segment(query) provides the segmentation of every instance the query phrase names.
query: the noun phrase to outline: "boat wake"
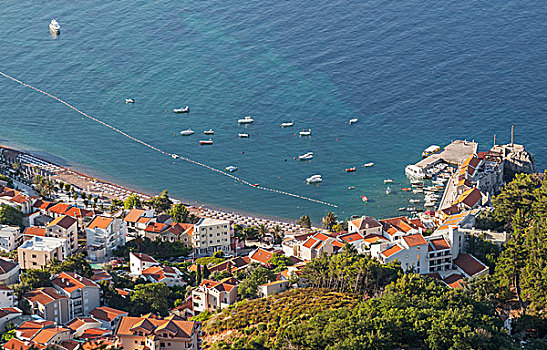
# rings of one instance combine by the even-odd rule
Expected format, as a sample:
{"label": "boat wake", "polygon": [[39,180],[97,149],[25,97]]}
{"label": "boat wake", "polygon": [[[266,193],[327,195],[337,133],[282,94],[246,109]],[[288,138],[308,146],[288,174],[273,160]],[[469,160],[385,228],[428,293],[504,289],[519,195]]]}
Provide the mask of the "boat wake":
{"label": "boat wake", "polygon": [[253,184],[248,181],[231,174],[208,165],[174,153],[169,153],[128,134],[121,130],[101,120],[89,115],[61,99],[49,93],[17,79],[0,71],[1,75],[19,84],[49,97],[65,105],[83,116],[104,126],[126,137],[151,149],[174,159],[181,159],[192,164],[199,166],[220,174],[231,178],[250,187],[262,190],[292,197],[320,204],[337,208],[337,205],[316,199],[311,198],[288,192],[267,187]]}

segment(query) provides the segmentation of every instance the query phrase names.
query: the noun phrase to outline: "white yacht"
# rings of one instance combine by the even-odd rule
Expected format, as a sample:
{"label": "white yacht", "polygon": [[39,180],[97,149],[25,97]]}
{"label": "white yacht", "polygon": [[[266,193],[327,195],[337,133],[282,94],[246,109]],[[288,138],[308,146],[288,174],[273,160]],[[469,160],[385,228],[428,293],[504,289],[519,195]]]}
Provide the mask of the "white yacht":
{"label": "white yacht", "polygon": [[311,129],[305,129],[301,131],[299,133],[300,136],[311,136]]}
{"label": "white yacht", "polygon": [[212,135],[214,134],[214,130],[210,129],[203,132],[205,133],[203,134],[208,135]]}
{"label": "white yacht", "polygon": [[407,165],[405,168],[405,172],[406,176],[412,179],[422,179],[426,178],[426,175],[423,169],[415,165]]}
{"label": "white yacht", "polygon": [[241,124],[249,124],[254,122],[254,119],[249,116],[246,116],[246,117],[242,119],[238,119],[238,123]]}
{"label": "white yacht", "polygon": [[59,34],[60,32],[60,26],[58,22],[54,19],[52,19],[49,25],[49,28],[52,33]]}
{"label": "white yacht", "polygon": [[193,133],[195,132],[191,129],[187,129],[182,131],[179,133],[183,136],[187,136],[195,134]]}
{"label": "white yacht", "polygon": [[319,175],[313,175],[310,177],[306,179],[307,183],[317,183],[322,182],[322,176],[318,174]]}
{"label": "white yacht", "polygon": [[358,118],[353,118],[349,120],[349,124],[353,124],[358,122]]}
{"label": "white yacht", "polygon": [[239,138],[249,138],[249,134],[247,133],[240,133],[238,134]]}
{"label": "white yacht", "polygon": [[285,122],[281,124],[281,127],[290,127],[294,126],[294,122],[292,121],[290,122]]}
{"label": "white yacht", "polygon": [[364,167],[370,167],[374,166],[375,163],[374,162],[370,162],[365,164],[364,163]]}
{"label": "white yacht", "polygon": [[133,98],[129,98],[124,100],[126,101],[124,102],[129,103],[135,103],[135,100]]}
{"label": "white yacht", "polygon": [[175,113],[189,113],[189,106],[187,106],[183,108],[182,107],[180,108],[176,108],[172,111]]}
{"label": "white yacht", "polygon": [[384,181],[384,185],[385,184],[393,183],[394,182],[393,179],[385,179]]}
{"label": "white yacht", "polygon": [[309,152],[307,153],[306,153],[297,157],[299,158],[297,159],[302,160],[309,160],[313,158],[313,152]]}
{"label": "white yacht", "polygon": [[225,168],[225,170],[230,172],[234,172],[238,170],[238,168],[234,166],[229,166]]}

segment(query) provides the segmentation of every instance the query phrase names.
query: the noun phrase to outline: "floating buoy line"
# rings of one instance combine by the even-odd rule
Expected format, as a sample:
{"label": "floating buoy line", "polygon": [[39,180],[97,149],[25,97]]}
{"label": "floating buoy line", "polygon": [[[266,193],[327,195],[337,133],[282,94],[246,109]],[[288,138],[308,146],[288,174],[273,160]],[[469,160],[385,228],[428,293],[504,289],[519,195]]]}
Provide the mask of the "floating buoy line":
{"label": "floating buoy line", "polygon": [[63,100],[49,93],[31,85],[21,81],[11,76],[0,71],[1,75],[19,84],[49,97],[61,103],[85,117],[110,129],[130,139],[131,140],[169,157],[183,160],[190,163],[231,178],[234,180],[250,187],[265,191],[271,192],[296,198],[324,205],[337,208],[337,205],[327,202],[288,192],[250,183],[250,182],[234,175],[200,162],[191,159],[186,157],[164,151],[129,134],[99,119],[89,115]]}

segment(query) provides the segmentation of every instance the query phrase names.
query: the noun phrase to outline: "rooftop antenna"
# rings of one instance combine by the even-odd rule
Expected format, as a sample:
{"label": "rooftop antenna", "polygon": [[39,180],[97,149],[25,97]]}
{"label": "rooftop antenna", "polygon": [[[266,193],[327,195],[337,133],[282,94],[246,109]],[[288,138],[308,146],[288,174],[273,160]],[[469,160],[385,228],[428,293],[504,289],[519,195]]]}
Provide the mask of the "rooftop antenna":
{"label": "rooftop antenna", "polygon": [[511,128],[511,146],[515,145],[514,144],[514,125],[512,125]]}

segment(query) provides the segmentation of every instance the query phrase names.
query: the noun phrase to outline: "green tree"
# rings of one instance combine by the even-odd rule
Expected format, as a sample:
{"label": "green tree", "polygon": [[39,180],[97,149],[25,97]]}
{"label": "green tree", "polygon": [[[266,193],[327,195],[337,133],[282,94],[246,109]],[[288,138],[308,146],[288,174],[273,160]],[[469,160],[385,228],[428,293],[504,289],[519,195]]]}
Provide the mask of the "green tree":
{"label": "green tree", "polygon": [[154,197],[149,201],[147,202],[147,206],[148,205],[154,209],[157,213],[161,213],[165,212],[169,209],[171,208],[172,202],[169,198],[167,190],[163,190],[158,196]]}
{"label": "green tree", "polygon": [[189,213],[187,209],[184,205],[179,203],[180,204],[174,204],[172,208],[167,210],[168,215],[170,215],[174,222],[181,223],[187,223]]}
{"label": "green tree", "polygon": [[210,272],[207,266],[208,265],[204,265],[202,270],[202,274],[204,279],[208,279],[210,275]]}
{"label": "green tree", "polygon": [[81,276],[89,278],[93,275],[92,267],[86,259],[83,253],[79,253],[81,254],[71,255],[63,261],[52,260],[50,264],[49,271],[54,274],[57,274],[61,272],[73,272],[78,274]]}
{"label": "green tree", "polygon": [[23,227],[23,213],[19,210],[10,206],[3,204],[0,207],[0,224],[7,225]]}
{"label": "green tree", "polygon": [[323,228],[328,229],[326,230],[332,231],[333,227],[337,224],[337,216],[332,212],[328,212],[324,218],[323,216],[322,222]]}
{"label": "green tree", "polygon": [[238,286],[238,294],[243,297],[252,298],[257,297],[257,290],[259,285],[266,283],[270,281],[274,280],[274,275],[272,271],[260,265],[253,265],[248,268],[247,276],[243,280]]}
{"label": "green tree", "polygon": [[4,181],[6,182],[8,187],[13,188],[13,180],[9,177],[5,175],[1,175],[0,173],[0,180]]}
{"label": "green tree", "polygon": [[197,267],[196,274],[196,285],[200,285],[200,284],[202,280],[202,272],[201,265],[197,264],[196,267]]}
{"label": "green tree", "polygon": [[136,286],[130,297],[133,314],[138,315],[152,312],[163,316],[167,315],[169,310],[168,299],[170,292],[169,287],[162,283],[148,283],[150,284],[138,285]]}
{"label": "green tree", "polygon": [[124,205],[125,209],[142,208],[142,204],[139,198],[136,194],[132,194],[125,200]]}
{"label": "green tree", "polygon": [[44,269],[28,269],[20,275],[21,284],[25,285],[29,287],[29,289],[33,289],[41,287],[51,287],[52,285],[50,278],[51,278],[51,273]]}
{"label": "green tree", "polygon": [[307,214],[300,217],[299,222],[300,225],[305,228],[311,228],[311,222],[310,218],[308,214]]}

